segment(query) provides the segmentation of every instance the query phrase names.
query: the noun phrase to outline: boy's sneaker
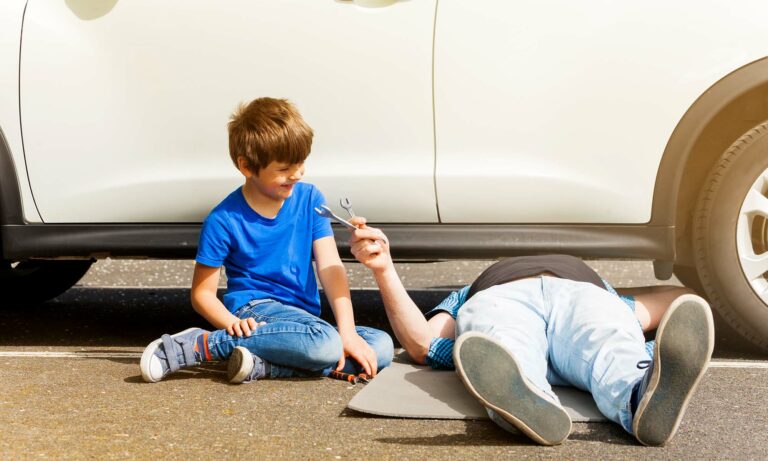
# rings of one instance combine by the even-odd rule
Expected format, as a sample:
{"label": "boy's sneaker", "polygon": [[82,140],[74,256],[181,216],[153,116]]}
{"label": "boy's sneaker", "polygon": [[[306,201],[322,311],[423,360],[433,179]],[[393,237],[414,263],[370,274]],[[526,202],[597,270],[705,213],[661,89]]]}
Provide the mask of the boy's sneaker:
{"label": "boy's sneaker", "polygon": [[267,372],[267,363],[244,347],[236,346],[229,358],[227,374],[230,383],[237,384],[252,382],[265,377]]}
{"label": "boy's sneaker", "polygon": [[172,335],[165,335],[149,344],[145,349],[141,357],[140,366],[143,379],[147,382],[158,382],[170,373],[174,372],[182,368],[199,365],[201,364],[200,355],[195,353],[195,342],[199,335],[206,333],[206,331],[198,328],[191,328]]}
{"label": "boy's sneaker", "polygon": [[663,317],[657,330],[653,359],[643,379],[639,382],[632,399],[634,414],[632,428],[637,440],[645,445],[657,446],[665,444],[673,437],[680,423],[689,400],[706,370],[713,350],[714,342],[714,330],[712,314],[706,301],[696,295],[683,295],[674,301]]}
{"label": "boy's sneaker", "polygon": [[453,353],[456,370],[468,391],[486,407],[511,424],[536,442],[543,445],[557,445],[566,440],[571,430],[571,419],[565,410],[549,396],[538,389],[526,379],[514,357],[505,346],[490,336],[476,332],[468,332],[460,336],[456,342]]}

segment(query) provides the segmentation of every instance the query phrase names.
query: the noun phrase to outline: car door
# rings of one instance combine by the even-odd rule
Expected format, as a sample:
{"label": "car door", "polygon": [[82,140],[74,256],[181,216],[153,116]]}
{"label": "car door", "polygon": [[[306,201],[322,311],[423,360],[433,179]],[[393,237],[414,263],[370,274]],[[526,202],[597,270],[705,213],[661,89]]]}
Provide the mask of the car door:
{"label": "car door", "polygon": [[435,66],[436,179],[440,217],[442,222],[511,223],[646,223],[650,219],[656,176],[664,149],[676,125],[698,97],[726,74],[766,55],[768,47],[761,37],[760,15],[744,14],[762,7],[760,2],[750,1],[736,8],[726,0],[669,2],[658,0],[642,2],[603,2],[478,0],[441,2],[436,17]]}
{"label": "car door", "polygon": [[286,97],[295,103],[315,132],[313,151],[307,162],[307,181],[317,184],[333,205],[343,196],[351,199],[357,212],[374,221],[432,222],[437,220],[434,187],[434,146],[431,70],[433,29],[436,0],[244,0],[220,2],[201,0],[108,0],[104,2],[29,0],[24,22],[20,80],[21,117],[28,174],[36,203],[44,222],[197,222],[242,180],[228,157],[226,122],[238,103],[262,96]]}

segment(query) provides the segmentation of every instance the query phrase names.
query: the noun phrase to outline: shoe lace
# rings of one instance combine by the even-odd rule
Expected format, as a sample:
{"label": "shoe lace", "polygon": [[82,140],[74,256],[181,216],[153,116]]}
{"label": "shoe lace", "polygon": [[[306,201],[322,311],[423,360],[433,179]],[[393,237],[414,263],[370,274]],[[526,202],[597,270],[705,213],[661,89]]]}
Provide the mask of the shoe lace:
{"label": "shoe lace", "polygon": [[646,370],[645,375],[640,379],[638,381],[633,389],[630,402],[632,414],[635,414],[639,405],[640,400],[646,389],[650,378],[650,373],[647,371],[653,366],[652,360],[642,360],[637,363],[637,369]]}

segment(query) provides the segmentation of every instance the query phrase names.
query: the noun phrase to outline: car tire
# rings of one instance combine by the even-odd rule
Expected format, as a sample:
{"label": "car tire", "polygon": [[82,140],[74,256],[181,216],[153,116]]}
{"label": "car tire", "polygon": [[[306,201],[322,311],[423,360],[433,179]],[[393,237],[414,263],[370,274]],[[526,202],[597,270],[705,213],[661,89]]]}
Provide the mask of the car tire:
{"label": "car tire", "polygon": [[673,272],[675,276],[683,285],[694,290],[695,292],[701,296],[707,296],[703,288],[695,267],[680,265],[675,264],[673,268]]}
{"label": "car tire", "polygon": [[712,305],[733,328],[752,343],[768,352],[768,251],[768,133],[768,122],[764,122],[750,130],[733,143],[717,161],[708,176],[700,194],[694,216],[693,235],[694,258],[698,278]]}
{"label": "car tire", "polygon": [[92,260],[32,260],[15,263],[3,260],[0,264],[0,306],[25,305],[38,304],[60,295],[80,280],[88,270],[92,263]]}

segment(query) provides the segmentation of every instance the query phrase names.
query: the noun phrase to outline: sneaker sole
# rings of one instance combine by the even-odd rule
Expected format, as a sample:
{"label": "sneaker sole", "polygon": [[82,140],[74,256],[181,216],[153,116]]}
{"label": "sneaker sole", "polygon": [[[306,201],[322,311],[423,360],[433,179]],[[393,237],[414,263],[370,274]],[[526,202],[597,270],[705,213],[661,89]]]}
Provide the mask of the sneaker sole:
{"label": "sneaker sole", "polygon": [[663,445],[671,439],[677,430],[689,401],[707,368],[714,347],[714,329],[711,311],[704,300],[694,295],[683,295],[675,300],[668,310],[661,322],[656,335],[656,348],[654,352],[654,373],[644,395],[639,404],[633,422],[633,431],[637,439],[644,445],[655,446]]}
{"label": "sneaker sole", "polygon": [[566,411],[542,392],[532,387],[523,376],[513,355],[500,343],[484,334],[470,332],[459,336],[454,349],[454,360],[457,371],[467,390],[486,407],[493,410],[500,416],[539,444],[546,445],[556,445],[565,441],[571,431],[571,420]]}
{"label": "sneaker sole", "polygon": [[[164,376],[156,377],[151,375],[150,366],[150,362],[157,349],[162,343],[162,339],[157,339],[149,344],[145,349],[141,356],[140,365],[142,376],[145,382],[153,383],[158,382],[164,378]],[[198,329],[194,327],[190,328],[170,336],[174,338]]]}
{"label": "sneaker sole", "polygon": [[250,374],[254,367],[253,359],[249,350],[241,346],[236,346],[228,360],[227,374],[229,382],[235,384],[242,384]]}

